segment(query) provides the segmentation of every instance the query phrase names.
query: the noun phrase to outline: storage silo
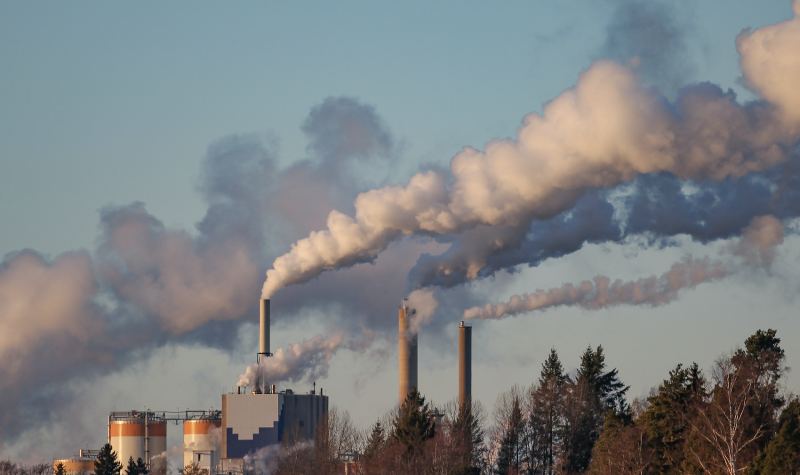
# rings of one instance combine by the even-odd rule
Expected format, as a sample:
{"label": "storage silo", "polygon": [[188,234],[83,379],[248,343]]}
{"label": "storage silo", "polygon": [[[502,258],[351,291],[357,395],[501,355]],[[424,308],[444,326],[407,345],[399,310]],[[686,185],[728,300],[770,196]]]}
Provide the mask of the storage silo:
{"label": "storage silo", "polygon": [[166,422],[151,412],[132,411],[123,413],[116,412],[109,415],[109,441],[119,460],[125,467],[132,456],[134,461],[141,457],[150,467],[151,471],[155,471],[165,466],[166,458],[151,459],[166,451]]}
{"label": "storage silo", "polygon": [[148,422],[148,432],[146,442],[146,446],[150,463],[150,467],[151,473],[166,473],[166,457],[158,457],[167,451],[167,422],[158,418],[154,419],[151,413]]}
{"label": "storage silo", "polygon": [[79,475],[87,473],[93,473],[95,469],[94,463],[97,458],[91,457],[69,457],[71,458],[54,460],[53,465],[54,472],[56,474],[59,464],[62,464],[65,474],[70,475]]}
{"label": "storage silo", "polygon": [[123,466],[127,466],[128,460],[132,457],[134,461],[140,458],[145,459],[145,421],[143,417],[138,417],[137,413],[125,413],[126,415],[116,413],[112,413],[109,422],[109,441],[113,450],[117,454],[117,458]]}
{"label": "storage silo", "polygon": [[221,452],[221,428],[222,424],[221,413],[217,411],[209,415],[194,419],[184,420],[184,444],[186,448],[184,454],[184,459],[183,463],[184,467],[192,463],[196,463],[201,468],[210,469],[215,467]]}

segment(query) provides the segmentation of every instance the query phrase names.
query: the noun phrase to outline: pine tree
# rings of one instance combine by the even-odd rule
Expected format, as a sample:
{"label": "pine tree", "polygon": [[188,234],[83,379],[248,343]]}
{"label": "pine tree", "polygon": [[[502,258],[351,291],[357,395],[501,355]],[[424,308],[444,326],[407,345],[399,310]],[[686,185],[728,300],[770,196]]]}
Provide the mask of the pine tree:
{"label": "pine tree", "polygon": [[65,471],[64,466],[62,462],[59,462],[56,466],[54,471],[54,475],[65,475]]}
{"label": "pine tree", "polygon": [[618,370],[605,371],[606,365],[602,345],[593,351],[590,345],[583,354],[576,381],[570,383],[567,392],[565,412],[566,416],[564,449],[565,457],[565,466],[568,473],[582,473],[587,469],[591,460],[593,447],[601,432],[607,411],[612,411],[619,417],[630,418],[629,408],[625,400],[625,395],[629,388],[618,379]]}
{"label": "pine tree", "polygon": [[364,451],[363,455],[365,459],[371,459],[381,451],[385,442],[385,437],[384,430],[380,421],[377,421],[372,431]]}
{"label": "pine tree", "polygon": [[476,406],[472,404],[459,405],[456,418],[451,427],[452,435],[456,441],[457,446],[463,453],[463,466],[473,467],[479,463],[482,448],[484,435],[479,421],[475,414]]}
{"label": "pine tree", "polygon": [[137,458],[136,466],[138,474],[141,475],[145,475],[149,474],[149,470],[148,470],[144,461],[142,458]]}
{"label": "pine tree", "polygon": [[499,448],[495,470],[495,474],[500,475],[505,475],[518,473],[522,464],[522,441],[524,421],[521,410],[519,398],[515,396],[513,398],[511,412],[504,428],[500,447]]}
{"label": "pine tree", "polygon": [[107,443],[101,449],[94,464],[95,466],[95,475],[119,475],[122,467],[118,461],[116,452],[114,452],[111,445]]}
{"label": "pine tree", "polygon": [[780,428],[778,433],[755,459],[745,471],[745,475],[795,475],[800,474],[800,400],[794,399],[787,406],[780,416]]}
{"label": "pine tree", "polygon": [[558,447],[563,437],[563,400],[564,385],[570,380],[564,371],[555,349],[551,349],[548,359],[543,363],[538,383],[531,395],[531,416],[529,421],[531,441],[531,464],[538,474],[554,474]]}
{"label": "pine tree", "polygon": [[427,440],[432,439],[435,434],[435,422],[431,412],[425,402],[425,398],[419,394],[416,388],[412,388],[405,399],[398,415],[394,422],[394,429],[392,435],[393,440],[402,446],[406,448],[408,452],[413,452],[415,448]]}
{"label": "pine tree", "polygon": [[649,406],[641,418],[652,446],[656,454],[656,465],[658,474],[669,475],[681,473],[684,455],[684,446],[688,430],[686,418],[693,404],[703,398],[705,382],[697,364],[693,363],[689,368],[685,368],[680,364],[669,373],[669,377],[658,387],[658,393],[648,398]]}
{"label": "pine tree", "polygon": [[127,466],[125,470],[125,475],[139,475],[138,469],[137,465],[132,456],[130,456],[129,459]]}

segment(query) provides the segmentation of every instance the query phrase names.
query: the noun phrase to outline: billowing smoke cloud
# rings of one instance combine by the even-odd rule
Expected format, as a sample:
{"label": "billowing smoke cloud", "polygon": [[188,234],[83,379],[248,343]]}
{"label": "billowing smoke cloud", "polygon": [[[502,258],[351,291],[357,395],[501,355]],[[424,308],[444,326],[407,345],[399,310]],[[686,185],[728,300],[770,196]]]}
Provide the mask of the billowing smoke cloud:
{"label": "billowing smoke cloud", "polygon": [[355,351],[365,351],[372,343],[374,336],[372,332],[365,330],[359,338],[355,338],[340,330],[330,330],[326,336],[318,335],[294,344],[287,345],[286,349],[278,348],[271,357],[262,358],[261,362],[247,367],[245,373],[239,375],[238,387],[264,387],[271,384],[278,384],[286,382],[297,382],[304,379],[310,382],[327,377],[329,362],[336,352],[343,348]]}
{"label": "billowing smoke cloud", "polygon": [[[506,240],[518,246],[521,230],[527,230],[534,220],[546,220],[572,209],[588,189],[611,189],[646,174],[668,173],[681,180],[712,181],[736,180],[750,173],[765,171],[787,160],[800,136],[800,106],[792,89],[784,85],[800,82],[800,70],[792,66],[800,53],[787,47],[800,40],[799,18],[766,29],[740,35],[737,39],[745,81],[768,102],[737,104],[734,94],[708,84],[686,87],[673,105],[655,90],[641,85],[631,70],[610,61],[597,61],[581,75],[576,86],[545,105],[542,115],[535,113],[525,117],[517,139],[494,140],[481,151],[466,147],[450,161],[454,182],[448,189],[443,177],[431,171],[412,176],[407,185],[388,186],[358,195],[353,218],[335,210],[329,213],[326,230],[315,232],[293,244],[291,251],[275,259],[261,293],[265,298],[287,285],[303,283],[325,271],[370,261],[400,236],[410,234],[459,234],[479,226],[506,227],[505,233],[492,231],[469,242],[493,249],[506,248]],[[478,275],[473,264],[466,274]],[[771,42],[763,41],[764,35],[778,39]]]}
{"label": "billowing smoke cloud", "polygon": [[[256,319],[259,277],[265,270],[265,251],[288,243],[280,233],[266,234],[266,229],[301,229],[308,224],[296,218],[306,216],[297,210],[321,206],[310,192],[287,203],[276,199],[289,186],[301,183],[326,183],[321,203],[337,194],[351,201],[359,188],[352,164],[377,170],[389,166],[394,157],[392,138],[373,108],[351,98],[330,98],[312,110],[302,129],[309,135],[311,157],[287,169],[279,170],[273,153],[259,136],[230,136],[211,145],[204,160],[198,190],[209,205],[205,215],[193,231],[168,228],[140,203],[103,208],[100,218],[100,234],[94,254],[84,251],[64,254],[52,260],[30,251],[8,254],[0,264],[0,357],[5,362],[0,370],[0,444],[12,443],[26,430],[40,427],[74,401],[81,385],[69,384],[114,372],[146,356],[151,348],[183,342],[233,349],[241,322]],[[281,358],[289,365],[305,364],[307,374],[325,374],[315,365],[323,365],[331,355],[308,359],[316,340],[289,347]],[[358,345],[342,335],[341,346],[355,349]]]}
{"label": "billowing smoke cloud", "polygon": [[[579,306],[591,310],[623,305],[637,305],[660,306],[677,299],[680,291],[694,288],[700,284],[717,280],[727,276],[736,271],[736,266],[719,260],[688,258],[676,264],[665,274],[627,282],[619,280],[612,281],[608,277],[598,276],[589,281],[583,281],[577,285],[568,283],[558,288],[537,291],[531,294],[515,295],[506,302],[467,309],[464,313],[464,319],[498,319],[536,310],[562,306]],[[745,229],[743,238],[732,247],[733,254],[744,257],[746,264],[770,267],[774,256],[774,247],[783,242],[784,227],[773,215],[754,218],[751,225]]]}
{"label": "billowing smoke cloud", "polygon": [[57,411],[70,401],[68,390],[49,392],[56,386],[76,376],[92,375],[115,363],[115,356],[120,346],[108,337],[108,326],[101,308],[93,302],[97,287],[90,257],[84,252],[63,254],[50,263],[35,252],[28,250],[6,256],[0,266],[0,358],[4,362],[0,367],[0,431],[3,439],[12,439],[27,428],[26,421]]}

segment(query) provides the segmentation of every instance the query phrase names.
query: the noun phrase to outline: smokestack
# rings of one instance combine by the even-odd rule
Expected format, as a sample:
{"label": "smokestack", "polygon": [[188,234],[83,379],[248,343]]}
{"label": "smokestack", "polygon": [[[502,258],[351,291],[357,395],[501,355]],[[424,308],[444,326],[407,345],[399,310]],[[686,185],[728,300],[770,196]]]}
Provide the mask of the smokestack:
{"label": "smokestack", "polygon": [[405,302],[403,305],[399,310],[399,401],[401,406],[412,387],[418,388],[417,374],[418,364],[418,334],[409,335],[409,319],[415,310],[406,307]]}
{"label": "smokestack", "polygon": [[471,334],[472,326],[465,326],[464,321],[461,321],[459,329],[459,406],[471,405]]}
{"label": "smokestack", "polygon": [[257,357],[257,363],[264,357],[272,355],[269,351],[270,341],[270,299],[260,299],[260,332],[259,351]]}

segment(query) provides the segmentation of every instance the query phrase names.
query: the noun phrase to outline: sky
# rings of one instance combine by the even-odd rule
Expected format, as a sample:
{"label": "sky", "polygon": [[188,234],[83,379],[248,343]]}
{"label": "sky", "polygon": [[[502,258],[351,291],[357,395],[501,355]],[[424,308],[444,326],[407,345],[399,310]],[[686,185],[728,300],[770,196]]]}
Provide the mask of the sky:
{"label": "sky", "polygon": [[[527,128],[538,116],[552,117],[578,82],[629,77],[643,86],[624,90],[622,96],[677,117],[708,96],[725,95],[737,107],[758,107],[757,100],[779,102],[757,79],[744,79],[735,38],[741,33],[794,18],[790,1],[698,1],[571,0],[487,3],[374,2],[214,3],[0,3],[0,256],[0,354],[7,363],[0,375],[0,456],[24,462],[48,461],[105,443],[107,412],[134,409],[173,410],[219,408],[223,391],[232,391],[257,351],[257,306],[265,276],[311,232],[326,231],[332,209],[352,217],[375,197],[369,190],[397,191],[415,177],[441,178],[444,190],[456,190],[463,181],[456,168],[475,149],[483,161],[492,161],[492,144],[547,143],[545,132]],[[314,381],[364,429],[397,404],[396,308],[413,290],[428,289],[438,304],[420,330],[419,389],[438,406],[457,396],[457,326],[467,308],[508,301],[511,296],[606,276],[628,282],[663,274],[689,257],[722,263],[724,275],[688,285],[655,306],[645,303],[602,307],[590,302],[523,312],[505,319],[473,320],[473,395],[488,408],[512,384],[531,385],[551,348],[556,348],[567,370],[575,369],[586,346],[603,345],[608,363],[630,387],[629,398],[646,396],[679,363],[697,362],[704,368],[759,329],[776,328],[791,367],[800,363],[800,328],[796,314],[800,251],[798,215],[791,205],[764,205],[796,168],[797,133],[787,125],[779,137],[782,159],[751,152],[758,167],[742,173],[661,167],[607,182],[591,171],[576,195],[547,192],[555,205],[532,205],[514,218],[457,215],[455,227],[403,229],[313,272],[292,276],[272,292],[272,349],[307,355],[278,386],[306,392]],[[522,230],[523,243],[500,245],[474,276],[433,272],[451,262],[433,257],[469,247],[498,226]],[[640,209],[624,205],[629,196],[644,197],[666,210],[663,224],[649,226]],[[692,218],[704,229],[695,233],[666,228]],[[779,218],[760,227],[752,220],[763,208]],[[181,427],[169,426],[169,446],[181,444]],[[765,242],[768,225],[781,227],[781,239]],[[786,391],[800,391],[798,377],[789,374]],[[583,232],[573,250],[558,247]],[[752,260],[746,245],[763,246]]]}

